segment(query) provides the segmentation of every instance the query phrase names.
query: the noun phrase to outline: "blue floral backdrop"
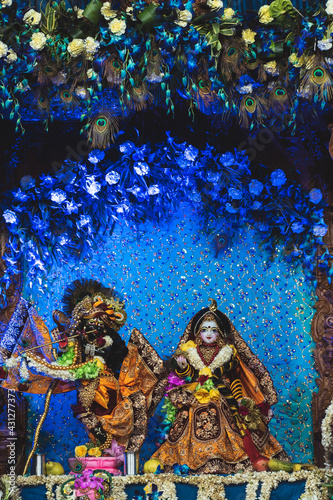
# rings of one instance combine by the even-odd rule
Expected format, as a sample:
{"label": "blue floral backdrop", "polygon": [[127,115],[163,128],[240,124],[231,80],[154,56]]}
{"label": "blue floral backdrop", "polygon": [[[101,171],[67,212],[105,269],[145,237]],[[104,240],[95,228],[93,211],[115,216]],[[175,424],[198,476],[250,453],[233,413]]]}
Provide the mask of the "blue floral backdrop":
{"label": "blue floral backdrop", "polygon": [[[169,223],[147,224],[141,236],[129,227],[117,225],[111,237],[106,237],[92,256],[75,263],[62,255],[60,263],[53,266],[44,282],[38,279],[26,285],[24,293],[32,301],[51,329],[52,325],[52,310],[60,307],[64,287],[74,279],[87,277],[97,279],[107,286],[114,286],[126,298],[128,322],[121,332],[127,341],[134,326],[140,329],[163,357],[167,357],[174,352],[179,338],[189,320],[197,310],[207,305],[209,297],[215,297],[221,310],[227,313],[241,334],[269,369],[279,395],[279,402],[274,409],[275,414],[270,426],[271,432],[282,442],[292,459],[306,461],[312,459],[312,444],[311,397],[316,387],[313,354],[314,345],[310,335],[310,328],[314,302],[313,289],[300,268],[295,269],[278,256],[269,266],[265,265],[266,255],[259,245],[252,230],[243,231],[235,239],[233,245],[217,258],[207,237],[200,229],[200,222],[193,208],[188,204],[182,204]],[[76,400],[73,392],[52,397],[50,411],[41,433],[40,446],[50,459],[66,462],[67,457],[73,455],[75,445],[86,443],[86,434],[71,414],[70,405]],[[155,448],[155,430],[161,420],[160,409],[150,422],[148,436],[142,451],[142,460],[148,458]],[[43,408],[43,397],[33,395],[30,399],[29,422],[29,439]]]}

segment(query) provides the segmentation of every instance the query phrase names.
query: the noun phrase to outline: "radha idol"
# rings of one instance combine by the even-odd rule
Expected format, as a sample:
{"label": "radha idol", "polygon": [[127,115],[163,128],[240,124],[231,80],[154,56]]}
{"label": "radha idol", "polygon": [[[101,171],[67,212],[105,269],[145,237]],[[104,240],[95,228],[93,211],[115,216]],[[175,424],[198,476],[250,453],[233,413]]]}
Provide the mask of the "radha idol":
{"label": "radha idol", "polygon": [[267,470],[267,463],[272,457],[287,460],[289,459],[279,443],[270,433],[267,426],[271,416],[270,407],[277,402],[277,396],[269,373],[239,334],[227,316],[217,309],[215,300],[209,299],[213,301],[209,308],[204,308],[195,315],[186,328],[174,356],[175,374],[168,379],[178,386],[168,391],[167,396],[177,412],[166,442],[152,456],[163,464],[165,472],[172,472],[174,464],[186,464],[192,473],[232,473],[242,470]]}

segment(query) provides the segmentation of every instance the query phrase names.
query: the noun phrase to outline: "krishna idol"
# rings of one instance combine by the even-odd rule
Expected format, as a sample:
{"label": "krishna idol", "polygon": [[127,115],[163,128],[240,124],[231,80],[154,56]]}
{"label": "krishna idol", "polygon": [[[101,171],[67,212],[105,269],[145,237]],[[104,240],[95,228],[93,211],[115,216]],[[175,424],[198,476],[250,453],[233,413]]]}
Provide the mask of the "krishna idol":
{"label": "krishna idol", "polygon": [[174,464],[188,465],[191,474],[214,473],[232,473],[242,470],[267,470],[267,463],[272,458],[287,460],[289,459],[279,443],[270,433],[267,426],[271,417],[270,407],[277,402],[277,396],[269,373],[239,334],[227,316],[217,309],[216,301],[211,299],[212,303],[209,308],[204,308],[195,315],[186,328],[174,356],[175,374],[178,379],[174,387],[167,392],[167,396],[176,410],[176,416],[166,441],[155,453],[152,458],[160,461],[166,472],[172,472]]}

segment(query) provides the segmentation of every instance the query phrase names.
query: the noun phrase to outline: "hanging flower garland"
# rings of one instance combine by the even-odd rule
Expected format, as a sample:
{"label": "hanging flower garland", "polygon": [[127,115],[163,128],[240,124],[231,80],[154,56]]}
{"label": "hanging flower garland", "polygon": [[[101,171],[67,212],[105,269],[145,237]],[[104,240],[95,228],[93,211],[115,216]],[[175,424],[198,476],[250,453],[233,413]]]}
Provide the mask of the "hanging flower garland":
{"label": "hanging flower garland", "polygon": [[[79,116],[86,119],[89,136],[95,147],[106,147],[116,132],[118,125],[110,105],[106,113],[102,105],[94,105],[102,96],[102,90],[111,91],[122,115],[145,109],[151,105],[164,105],[168,113],[173,113],[176,101],[181,98],[186,102],[190,115],[197,108],[206,114],[220,114],[225,122],[234,116],[242,127],[249,128],[276,118],[287,117],[283,120],[285,128],[293,127],[298,98],[325,105],[333,96],[333,47],[331,35],[333,20],[333,9],[329,0],[326,5],[316,2],[313,7],[303,14],[294,8],[290,0],[276,0],[261,7],[256,15],[243,16],[230,8],[224,8],[222,0],[205,0],[199,3],[189,0],[185,5],[182,1],[147,3],[142,0],[137,0],[127,7],[113,8],[111,2],[91,1],[83,10],[75,6],[67,9],[65,2],[48,2],[41,11],[32,10],[28,3],[3,0],[1,4],[0,35],[1,106],[8,117],[16,122],[16,131],[21,128],[20,104],[30,90],[34,93],[36,108],[47,126],[54,104],[62,106],[64,110],[80,109]],[[103,139],[99,136],[103,128]]]}
{"label": "hanging flower garland", "polygon": [[333,399],[326,410],[325,415],[322,421],[321,427],[322,435],[322,444],[324,449],[325,455],[326,467],[330,469],[332,465],[330,462],[330,457],[332,453],[333,445],[332,427],[333,419]]}
{"label": "hanging flower garland", "polygon": [[[322,217],[325,204],[321,191],[315,187],[307,194],[296,184],[288,181],[282,169],[277,169],[265,178],[257,179],[252,175],[248,158],[238,151],[219,154],[209,145],[201,151],[187,143],[178,144],[169,135],[167,143],[137,146],[130,141],[119,145],[119,152],[113,147],[107,153],[97,150],[91,152],[86,163],[65,160],[63,166],[53,175],[41,175],[39,181],[28,176],[21,179],[21,187],[5,195],[2,214],[9,233],[8,250],[4,257],[7,268],[1,284],[9,283],[12,275],[18,272],[20,260],[24,259],[28,269],[26,277],[30,284],[38,278],[40,285],[52,263],[70,259],[79,259],[92,254],[94,247],[101,242],[101,232],[111,234],[115,224],[125,224],[137,231],[145,221],[153,222],[167,219],[181,203],[189,203],[203,219],[202,224],[214,239],[214,251],[216,258],[220,250],[216,242],[216,234],[226,232],[230,242],[238,234],[243,224],[253,227],[270,255],[275,255],[277,245],[283,245],[282,257],[311,270],[314,263],[314,252],[328,229]],[[321,256],[323,266],[331,257],[327,249]],[[111,160],[117,154],[119,159]]]}

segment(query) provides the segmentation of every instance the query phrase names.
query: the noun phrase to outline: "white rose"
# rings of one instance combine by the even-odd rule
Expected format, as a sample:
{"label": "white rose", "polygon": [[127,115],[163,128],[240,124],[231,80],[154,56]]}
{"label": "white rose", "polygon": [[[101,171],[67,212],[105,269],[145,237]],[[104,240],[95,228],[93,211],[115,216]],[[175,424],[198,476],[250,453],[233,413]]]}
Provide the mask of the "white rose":
{"label": "white rose", "polygon": [[43,33],[39,32],[35,33],[33,33],[30,43],[29,43],[33,50],[39,51],[43,49],[45,45],[47,40],[45,35]]}
{"label": "white rose", "polygon": [[330,38],[326,39],[324,39],[317,42],[317,47],[318,45],[319,50],[324,51],[328,50],[332,48],[332,39]]}
{"label": "white rose", "polygon": [[207,3],[208,6],[212,8],[211,9],[215,10],[219,9],[223,7],[223,3],[222,0],[208,0]]}
{"label": "white rose", "polygon": [[85,40],[84,45],[85,43],[85,49],[88,54],[94,54],[98,49],[100,45],[100,43],[99,42],[94,40],[95,39],[91,37],[87,37]]}
{"label": "white rose", "polygon": [[126,28],[126,24],[125,20],[124,20],[116,18],[114,19],[109,24],[109,28],[112,34],[119,36],[125,33]]}
{"label": "white rose", "polygon": [[16,53],[11,49],[9,49],[9,51],[5,60],[7,61],[5,62],[12,63],[16,61],[18,57]]}
{"label": "white rose", "polygon": [[80,39],[74,39],[68,44],[67,49],[71,56],[76,57],[81,54],[85,47],[85,43],[84,40]]}
{"label": "white rose", "polygon": [[8,51],[8,46],[4,43],[0,41],[0,58],[5,57],[7,55]]}
{"label": "white rose", "polygon": [[111,3],[109,2],[105,2],[101,8],[101,13],[103,16],[105,20],[109,21],[109,20],[114,18],[117,16],[117,12],[111,8]]}
{"label": "white rose", "polygon": [[74,6],[74,10],[76,14],[78,19],[80,19],[84,16],[83,15],[84,10],[76,6]]}
{"label": "white rose", "polygon": [[182,27],[186,27],[189,21],[190,22],[192,18],[192,15],[190,11],[186,10],[182,10],[176,9],[177,15],[177,19],[174,23]]}
{"label": "white rose", "polygon": [[2,7],[10,7],[12,4],[12,0],[1,0],[1,3]]}
{"label": "white rose", "polygon": [[31,10],[27,11],[23,18],[23,21],[27,24],[34,26],[39,24],[41,20],[41,13],[39,13],[33,9],[29,9]]}
{"label": "white rose", "polygon": [[328,0],[328,2],[326,4],[326,13],[329,15],[333,15],[333,2],[332,0]]}

